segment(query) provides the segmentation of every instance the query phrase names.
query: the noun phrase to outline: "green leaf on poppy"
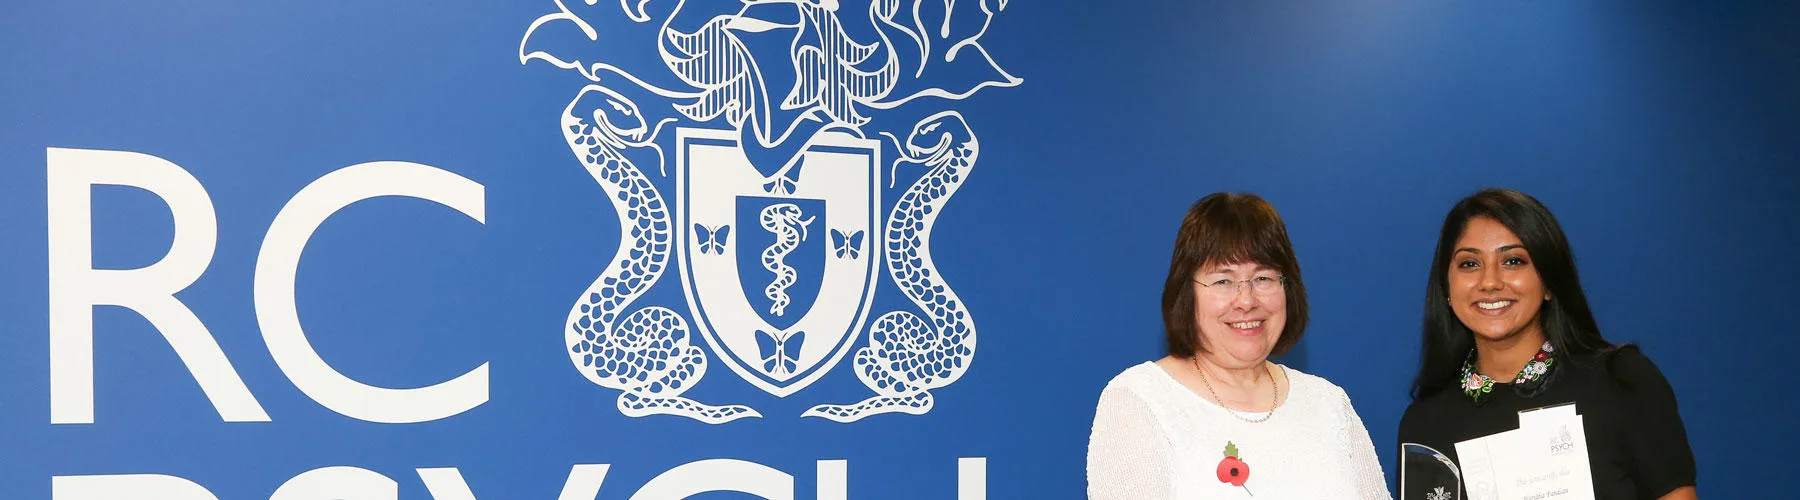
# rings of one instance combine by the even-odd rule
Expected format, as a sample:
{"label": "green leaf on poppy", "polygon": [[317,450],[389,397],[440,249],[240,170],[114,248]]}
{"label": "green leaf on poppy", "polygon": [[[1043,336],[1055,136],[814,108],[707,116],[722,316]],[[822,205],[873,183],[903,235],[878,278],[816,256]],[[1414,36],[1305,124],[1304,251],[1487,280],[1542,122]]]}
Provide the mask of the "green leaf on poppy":
{"label": "green leaf on poppy", "polygon": [[1227,445],[1224,450],[1224,455],[1227,457],[1237,458],[1239,455],[1239,451],[1237,447],[1232,442],[1228,441]]}

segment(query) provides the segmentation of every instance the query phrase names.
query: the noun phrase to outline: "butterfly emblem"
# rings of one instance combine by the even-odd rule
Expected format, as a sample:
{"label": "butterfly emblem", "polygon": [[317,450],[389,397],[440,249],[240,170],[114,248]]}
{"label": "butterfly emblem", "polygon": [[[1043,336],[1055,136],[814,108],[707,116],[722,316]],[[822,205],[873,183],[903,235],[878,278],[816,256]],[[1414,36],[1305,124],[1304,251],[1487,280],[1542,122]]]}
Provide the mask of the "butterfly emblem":
{"label": "butterfly emblem", "polygon": [[757,330],[756,340],[760,357],[764,364],[765,370],[774,375],[780,376],[792,373],[796,370],[800,349],[805,337],[805,331],[796,331],[779,338],[767,331]]}
{"label": "butterfly emblem", "polygon": [[713,253],[724,256],[726,244],[731,230],[730,224],[710,227],[695,223],[693,227],[699,241],[699,249],[702,254]]}
{"label": "butterfly emblem", "polygon": [[1451,495],[1445,486],[1439,486],[1434,488],[1434,491],[1426,495],[1426,500],[1451,500]]}
{"label": "butterfly emblem", "polygon": [[844,258],[855,259],[859,257],[865,232],[861,230],[853,231],[847,235],[838,229],[831,229],[831,242],[836,256],[840,259]]}

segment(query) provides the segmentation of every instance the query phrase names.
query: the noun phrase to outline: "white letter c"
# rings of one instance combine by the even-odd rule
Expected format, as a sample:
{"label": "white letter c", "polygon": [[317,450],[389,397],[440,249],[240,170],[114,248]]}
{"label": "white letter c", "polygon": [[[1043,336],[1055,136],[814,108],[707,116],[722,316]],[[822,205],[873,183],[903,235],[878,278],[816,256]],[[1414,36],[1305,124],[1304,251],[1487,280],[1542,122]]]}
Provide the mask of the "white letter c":
{"label": "white letter c", "polygon": [[324,175],[299,191],[274,217],[256,261],[253,287],[255,312],[263,337],[276,364],[298,389],[320,404],[340,414],[361,420],[382,423],[416,423],[454,416],[487,402],[489,395],[487,362],[453,379],[430,386],[407,389],[392,389],[366,385],[343,375],[327,364],[311,346],[299,322],[294,292],[299,260],[309,238],[331,214],[357,201],[382,196],[401,196],[419,198],[443,204],[481,223],[486,223],[483,185],[439,168],[407,162],[385,161],[353,165]]}

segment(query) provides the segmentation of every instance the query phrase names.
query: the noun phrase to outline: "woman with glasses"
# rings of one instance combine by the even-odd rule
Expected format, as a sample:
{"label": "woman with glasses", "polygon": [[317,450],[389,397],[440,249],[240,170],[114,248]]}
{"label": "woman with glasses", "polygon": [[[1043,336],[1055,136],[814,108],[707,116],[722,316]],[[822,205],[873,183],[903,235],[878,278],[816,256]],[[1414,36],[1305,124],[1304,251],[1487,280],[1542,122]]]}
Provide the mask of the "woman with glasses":
{"label": "woman with glasses", "polygon": [[1161,300],[1168,356],[1127,369],[1109,382],[1100,396],[1087,456],[1088,494],[1093,499],[1281,498],[1388,499],[1385,481],[1367,431],[1343,390],[1327,381],[1269,361],[1268,356],[1285,352],[1299,341],[1307,322],[1307,303],[1300,270],[1284,226],[1274,208],[1255,195],[1216,193],[1195,202],[1180,226]]}
{"label": "woman with glasses", "polygon": [[1443,224],[1427,282],[1420,367],[1412,386],[1413,402],[1404,414],[1399,430],[1399,442],[1426,446],[1454,461],[1458,442],[1520,428],[1520,411],[1573,404],[1582,421],[1595,499],[1694,499],[1695,465],[1670,385],[1652,362],[1633,346],[1614,346],[1602,337],[1581,288],[1568,241],[1555,218],[1538,200],[1514,190],[1488,189],[1463,199],[1451,209]]}

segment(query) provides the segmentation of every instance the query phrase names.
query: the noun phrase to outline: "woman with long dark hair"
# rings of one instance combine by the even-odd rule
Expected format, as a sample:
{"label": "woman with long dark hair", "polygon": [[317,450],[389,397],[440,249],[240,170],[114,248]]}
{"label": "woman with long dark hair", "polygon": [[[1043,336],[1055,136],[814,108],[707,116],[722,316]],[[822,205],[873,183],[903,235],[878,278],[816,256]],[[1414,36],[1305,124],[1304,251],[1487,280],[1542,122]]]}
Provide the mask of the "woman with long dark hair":
{"label": "woman with long dark hair", "polygon": [[1615,346],[1602,336],[1584,295],[1567,238],[1549,210],[1536,199],[1515,190],[1488,189],[1465,198],[1454,206],[1443,223],[1427,282],[1420,365],[1412,386],[1413,401],[1400,422],[1399,442],[1426,446],[1455,460],[1455,443],[1519,428],[1518,412],[1573,402],[1583,421],[1595,494],[1600,499],[1695,499],[1695,464],[1670,386],[1657,367],[1633,345]]}

